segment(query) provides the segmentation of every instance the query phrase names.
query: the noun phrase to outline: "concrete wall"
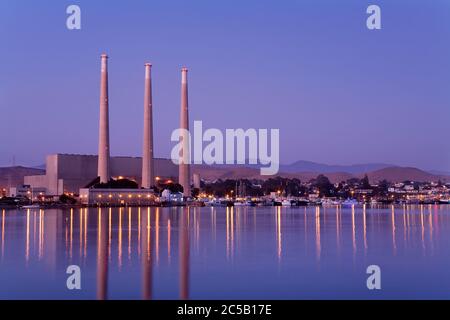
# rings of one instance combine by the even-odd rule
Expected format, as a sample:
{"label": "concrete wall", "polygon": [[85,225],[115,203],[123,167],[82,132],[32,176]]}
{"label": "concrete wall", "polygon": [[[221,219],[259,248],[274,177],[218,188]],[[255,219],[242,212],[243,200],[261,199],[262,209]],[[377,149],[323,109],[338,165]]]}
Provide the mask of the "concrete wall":
{"label": "concrete wall", "polygon": [[[90,155],[55,154],[47,156],[46,167],[46,176],[26,176],[24,180],[32,186],[39,187],[45,187],[47,190],[47,194],[54,195],[59,195],[65,192],[69,192],[78,193],[80,188],[82,188],[97,177],[98,156]],[[140,186],[141,182],[142,158],[138,157],[111,157],[111,166],[110,170],[112,177],[117,177],[121,176],[135,180]],[[177,180],[178,174],[178,167],[168,159],[155,159],[154,163],[155,167],[155,176]]]}
{"label": "concrete wall", "polygon": [[35,176],[25,176],[24,179],[24,185],[29,185],[34,188],[47,188],[47,176],[45,175],[37,175]]}

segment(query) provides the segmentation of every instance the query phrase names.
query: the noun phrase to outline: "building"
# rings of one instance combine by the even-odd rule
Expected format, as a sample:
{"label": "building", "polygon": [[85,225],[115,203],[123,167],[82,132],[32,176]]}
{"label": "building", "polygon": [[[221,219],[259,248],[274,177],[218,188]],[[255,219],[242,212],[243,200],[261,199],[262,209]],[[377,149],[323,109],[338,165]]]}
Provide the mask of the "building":
{"label": "building", "polygon": [[33,187],[29,185],[26,184],[15,187],[11,187],[9,191],[10,196],[13,197],[25,197],[30,199],[35,200],[39,199],[40,196],[44,196],[46,192],[46,189],[41,187]]}
{"label": "building", "polygon": [[170,190],[166,189],[162,192],[160,200],[163,202],[175,202],[182,203],[183,201],[183,193],[179,192],[172,193]]}
{"label": "building", "polygon": [[[53,195],[60,195],[64,193],[73,193],[78,194],[81,189],[97,178],[98,162],[98,157],[94,155],[55,154],[47,156],[46,163],[46,175],[24,176],[24,184],[29,185],[33,188],[44,188],[46,194]],[[136,181],[140,185],[142,169],[142,157],[110,157],[110,173],[113,178],[117,178],[121,177]],[[178,166],[173,163],[170,159],[160,159],[156,158],[154,161],[154,170],[157,177],[177,180],[178,172]]]}
{"label": "building", "polygon": [[125,205],[132,206],[143,206],[155,204],[156,199],[155,195],[151,191],[144,189],[107,189],[85,188],[80,188],[80,202],[85,205],[94,205],[121,206]]}

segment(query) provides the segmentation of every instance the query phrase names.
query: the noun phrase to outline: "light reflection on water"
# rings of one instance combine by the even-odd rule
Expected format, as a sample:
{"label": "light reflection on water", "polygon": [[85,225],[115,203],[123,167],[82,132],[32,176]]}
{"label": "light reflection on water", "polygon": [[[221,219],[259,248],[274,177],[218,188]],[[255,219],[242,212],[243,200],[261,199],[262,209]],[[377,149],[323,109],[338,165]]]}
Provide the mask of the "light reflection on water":
{"label": "light reflection on water", "polygon": [[[280,207],[192,208],[81,208],[66,210],[1,210],[0,298],[115,299],[243,299],[360,298],[450,298],[450,283],[447,271],[450,264],[450,206],[416,205],[417,206],[357,207],[311,207],[289,208]],[[382,272],[382,291],[374,292],[366,288],[366,267],[372,264],[380,265]],[[66,267],[73,264],[80,265],[82,272],[82,291],[69,291],[66,287]]]}

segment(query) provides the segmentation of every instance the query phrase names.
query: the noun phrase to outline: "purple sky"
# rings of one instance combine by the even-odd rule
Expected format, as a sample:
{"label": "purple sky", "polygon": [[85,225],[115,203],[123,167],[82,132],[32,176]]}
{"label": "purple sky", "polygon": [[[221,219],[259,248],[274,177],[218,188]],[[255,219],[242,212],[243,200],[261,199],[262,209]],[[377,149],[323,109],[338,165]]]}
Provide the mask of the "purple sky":
{"label": "purple sky", "polygon": [[[180,69],[185,64],[189,69],[190,121],[202,120],[205,128],[280,128],[281,162],[286,163],[301,159],[334,164],[381,162],[450,171],[450,149],[447,144],[450,115],[450,2],[446,0],[370,1],[358,0],[336,1],[329,0],[299,1],[206,1],[38,1],[2,0],[0,4],[0,112],[2,139],[0,146],[0,166],[10,165],[14,154],[17,164],[34,165],[44,163],[45,155],[52,153],[97,154],[100,59],[101,52],[109,53],[111,153],[115,155],[141,155],[142,133],[144,62],[153,62],[153,79],[155,156],[168,157],[174,144],[170,142],[170,134],[179,123]],[[77,3],[82,9],[82,31],[66,30],[66,6]],[[379,4],[382,10],[382,31],[369,31],[365,25],[368,4]]]}

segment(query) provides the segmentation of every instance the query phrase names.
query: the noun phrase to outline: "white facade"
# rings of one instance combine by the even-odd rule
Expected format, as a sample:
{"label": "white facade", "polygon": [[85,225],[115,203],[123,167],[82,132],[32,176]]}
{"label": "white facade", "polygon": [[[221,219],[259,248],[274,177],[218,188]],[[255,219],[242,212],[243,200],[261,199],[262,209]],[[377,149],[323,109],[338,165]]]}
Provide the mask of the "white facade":
{"label": "white facade", "polygon": [[156,201],[156,196],[151,192],[147,190],[143,189],[88,189],[84,188],[80,190],[80,202],[85,205],[128,205],[132,206],[137,205],[153,205]]}

